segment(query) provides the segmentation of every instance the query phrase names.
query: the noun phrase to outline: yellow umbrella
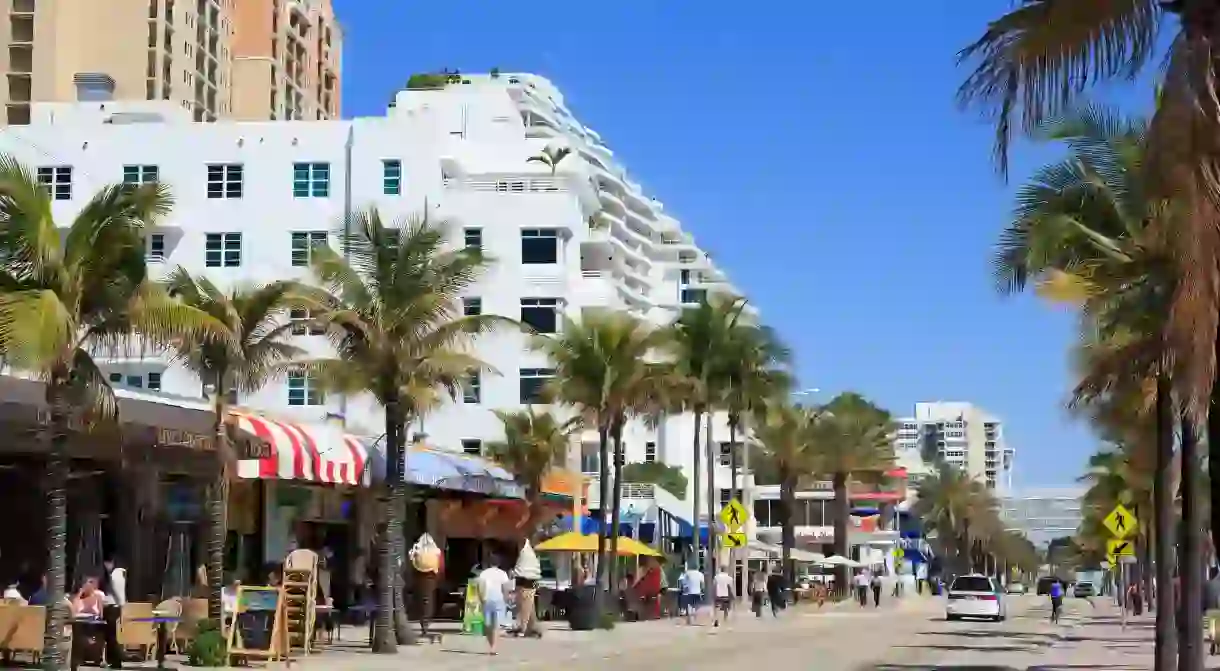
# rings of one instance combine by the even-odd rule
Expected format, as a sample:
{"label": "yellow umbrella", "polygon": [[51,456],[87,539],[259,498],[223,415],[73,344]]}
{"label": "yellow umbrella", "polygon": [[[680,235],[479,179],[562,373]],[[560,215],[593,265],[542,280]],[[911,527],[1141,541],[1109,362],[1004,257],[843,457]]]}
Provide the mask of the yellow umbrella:
{"label": "yellow umbrella", "polygon": [[[592,553],[597,551],[598,539],[597,535],[588,535],[577,532],[568,532],[542,542],[535,547],[535,551],[550,552],[587,552]],[[618,555],[623,556],[643,556],[662,557],[662,554],[644,544],[627,537],[618,537]]]}

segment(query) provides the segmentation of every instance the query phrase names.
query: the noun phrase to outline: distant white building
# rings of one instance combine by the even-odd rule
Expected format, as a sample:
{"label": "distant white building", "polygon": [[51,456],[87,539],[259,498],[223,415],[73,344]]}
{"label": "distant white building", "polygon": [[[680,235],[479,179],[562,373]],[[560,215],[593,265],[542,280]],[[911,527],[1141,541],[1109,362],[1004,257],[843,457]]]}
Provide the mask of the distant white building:
{"label": "distant white building", "polygon": [[929,459],[935,457],[964,470],[991,489],[1003,492],[1011,489],[1014,449],[1006,444],[1001,420],[973,404],[965,402],[916,403],[914,415],[896,420],[899,426],[895,439],[895,450],[900,465],[906,467],[915,479],[930,469]]}
{"label": "distant white building", "polygon": [[1082,498],[1085,492],[1083,487],[1061,487],[1057,488],[1033,488],[1017,490],[1001,498],[1001,519],[1005,522],[1006,528],[1022,532],[1038,547],[1045,549],[1053,539],[1075,534],[1082,519]]}
{"label": "distant white building", "polygon": [[[176,201],[173,214],[147,235],[147,255],[154,274],[182,266],[223,286],[288,278],[309,279],[309,249],[321,241],[337,246],[346,217],[355,210],[376,205],[388,222],[421,212],[452,222],[451,245],[479,245],[497,261],[463,300],[464,311],[504,314],[546,332],[557,330],[560,314],[576,319],[596,311],[623,310],[661,326],[711,292],[738,293],[688,232],[632,179],[597,133],[578,122],[552,84],[539,76],[469,76],[441,90],[399,91],[384,117],[334,121],[227,122],[195,123],[182,107],[163,102],[35,104],[30,125],[0,128],[0,150],[32,166],[53,195],[55,220],[68,223],[100,186],[120,181],[159,181],[170,186]],[[431,414],[413,428],[439,447],[473,453],[502,434],[493,410],[530,404],[552,372],[545,357],[531,350],[526,336],[513,332],[482,338],[477,352],[500,373],[472,380],[463,397]],[[368,399],[324,397],[307,376],[296,373],[238,400],[239,404],[295,422],[322,423],[328,415],[343,415],[349,430],[378,436],[384,424],[379,408]],[[681,466],[691,482],[685,501],[666,499],[669,512],[690,521],[693,489],[707,480],[692,473],[692,418],[676,415],[654,429],[634,422],[625,433],[626,461],[658,461]],[[195,376],[155,355],[105,361],[105,370],[117,384],[197,397],[204,392]],[[589,431],[573,454],[572,466],[597,473],[597,435]],[[303,313],[296,342],[316,357],[330,352],[326,338],[309,330]],[[573,149],[554,171],[528,159],[549,146]],[[712,440],[728,441],[724,417],[716,417]],[[719,482],[728,484],[728,468],[721,468]],[[647,509],[656,498],[635,501]]]}

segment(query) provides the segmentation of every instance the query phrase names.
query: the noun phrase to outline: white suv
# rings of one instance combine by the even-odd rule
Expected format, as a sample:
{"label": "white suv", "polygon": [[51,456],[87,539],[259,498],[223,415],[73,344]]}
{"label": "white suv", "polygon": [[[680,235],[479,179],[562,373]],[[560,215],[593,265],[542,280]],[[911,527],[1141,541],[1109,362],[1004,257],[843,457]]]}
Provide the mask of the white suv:
{"label": "white suv", "polygon": [[966,617],[991,619],[995,621],[1003,621],[1006,616],[1006,608],[1004,600],[996,581],[987,576],[979,574],[970,574],[956,577],[949,589],[946,610],[946,619],[951,621]]}

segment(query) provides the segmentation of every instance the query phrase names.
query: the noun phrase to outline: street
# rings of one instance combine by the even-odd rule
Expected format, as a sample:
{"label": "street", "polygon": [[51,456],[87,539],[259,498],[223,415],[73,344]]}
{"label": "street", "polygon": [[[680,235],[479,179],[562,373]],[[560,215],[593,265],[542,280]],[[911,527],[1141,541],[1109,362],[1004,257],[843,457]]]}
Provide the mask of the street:
{"label": "street", "polygon": [[324,668],[328,671],[398,669],[407,663],[421,669],[570,669],[620,671],[624,668],[650,668],[718,670],[767,669],[815,669],[819,671],[928,671],[936,669],[1051,671],[1062,669],[1130,670],[1151,668],[1151,618],[1133,620],[1125,633],[1118,626],[1118,611],[1109,599],[1067,599],[1064,619],[1058,626],[1049,624],[1046,597],[1011,597],[1007,622],[945,622],[941,598],[911,597],[903,601],[884,601],[880,610],[847,604],[821,609],[806,606],[786,612],[780,619],[735,616],[728,627],[712,628],[708,622],[693,627],[671,621],[624,624],[609,632],[575,632],[554,628],[541,640],[504,639],[498,656],[488,656],[481,637],[447,635],[442,643],[405,649],[394,657],[377,656],[351,647],[298,661],[292,666],[301,671]]}

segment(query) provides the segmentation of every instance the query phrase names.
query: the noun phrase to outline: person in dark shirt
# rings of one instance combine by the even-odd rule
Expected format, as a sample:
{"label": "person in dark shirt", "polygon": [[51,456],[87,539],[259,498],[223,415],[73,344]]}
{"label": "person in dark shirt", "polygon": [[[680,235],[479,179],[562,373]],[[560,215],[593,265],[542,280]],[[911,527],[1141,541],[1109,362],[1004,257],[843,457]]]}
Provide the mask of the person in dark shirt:
{"label": "person in dark shirt", "polygon": [[766,582],[768,597],[772,610],[773,616],[778,617],[778,612],[784,608],[786,604],[786,593],[787,585],[781,569],[777,565],[768,577]]}
{"label": "person in dark shirt", "polygon": [[40,586],[34,593],[32,593],[28,600],[29,605],[47,605],[48,596],[47,591],[47,576],[44,572],[41,577]]}

